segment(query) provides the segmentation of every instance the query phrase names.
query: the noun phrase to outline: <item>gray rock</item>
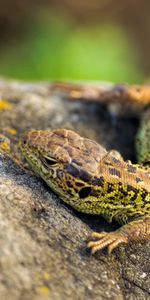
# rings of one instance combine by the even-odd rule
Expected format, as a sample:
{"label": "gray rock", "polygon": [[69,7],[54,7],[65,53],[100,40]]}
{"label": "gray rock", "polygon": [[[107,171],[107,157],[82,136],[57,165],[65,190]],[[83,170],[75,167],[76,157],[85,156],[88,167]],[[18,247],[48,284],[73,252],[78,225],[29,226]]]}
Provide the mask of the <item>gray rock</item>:
{"label": "gray rock", "polygon": [[143,299],[150,299],[150,267],[149,263],[150,249],[150,242],[119,247],[109,257],[105,250],[92,256],[86,248],[86,241],[91,229],[98,230],[112,230],[116,229],[116,224],[108,225],[102,218],[78,213],[63,203],[46,185],[43,181],[32,173],[23,159],[18,148],[18,140],[21,133],[30,128],[42,129],[63,128],[71,128],[83,135],[96,140],[110,149],[115,148],[120,150],[126,158],[133,159],[133,136],[136,130],[135,122],[131,119],[116,119],[115,125],[106,108],[96,105],[77,102],[72,102],[50,93],[50,83],[29,84],[0,80],[0,126],[1,130],[0,147],[0,269],[0,299],[6,300],[20,299],[24,300],[33,299],[39,300],[48,299],[64,300],[69,299]]}

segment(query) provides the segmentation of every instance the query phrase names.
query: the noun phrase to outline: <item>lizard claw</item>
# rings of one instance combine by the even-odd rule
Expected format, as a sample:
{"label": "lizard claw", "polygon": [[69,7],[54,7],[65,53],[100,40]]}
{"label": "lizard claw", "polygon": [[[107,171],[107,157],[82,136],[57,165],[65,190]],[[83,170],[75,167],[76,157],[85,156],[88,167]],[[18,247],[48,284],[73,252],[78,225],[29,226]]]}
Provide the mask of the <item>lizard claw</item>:
{"label": "lizard claw", "polygon": [[114,248],[116,248],[119,244],[124,243],[128,243],[128,237],[118,230],[114,231],[116,232],[111,232],[109,233],[105,232],[97,233],[99,232],[94,232],[90,235],[93,237],[99,240],[94,241],[90,241],[87,246],[89,247],[87,248],[91,248],[92,255],[93,254],[99,250],[104,249],[102,248],[108,247],[108,253],[110,254]]}

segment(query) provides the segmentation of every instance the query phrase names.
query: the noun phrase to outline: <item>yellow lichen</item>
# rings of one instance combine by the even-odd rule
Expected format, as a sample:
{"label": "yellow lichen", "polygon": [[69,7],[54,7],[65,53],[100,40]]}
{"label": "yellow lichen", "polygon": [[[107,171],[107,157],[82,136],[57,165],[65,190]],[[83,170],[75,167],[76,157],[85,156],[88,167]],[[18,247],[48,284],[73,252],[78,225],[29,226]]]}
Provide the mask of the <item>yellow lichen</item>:
{"label": "yellow lichen", "polygon": [[46,296],[49,295],[50,291],[48,287],[44,286],[41,286],[39,289],[39,290],[41,294]]}
{"label": "yellow lichen", "polygon": [[5,110],[13,108],[12,107],[12,105],[6,100],[2,100],[1,98],[0,103],[0,110]]}
{"label": "yellow lichen", "polygon": [[45,280],[50,280],[51,279],[51,275],[47,272],[46,271],[43,275],[43,276]]}
{"label": "yellow lichen", "polygon": [[8,129],[8,133],[10,133],[12,135],[16,135],[17,134],[17,130],[13,128],[9,128],[11,129]]}
{"label": "yellow lichen", "polygon": [[0,144],[0,148],[3,150],[9,150],[9,143],[5,142],[4,142]]}

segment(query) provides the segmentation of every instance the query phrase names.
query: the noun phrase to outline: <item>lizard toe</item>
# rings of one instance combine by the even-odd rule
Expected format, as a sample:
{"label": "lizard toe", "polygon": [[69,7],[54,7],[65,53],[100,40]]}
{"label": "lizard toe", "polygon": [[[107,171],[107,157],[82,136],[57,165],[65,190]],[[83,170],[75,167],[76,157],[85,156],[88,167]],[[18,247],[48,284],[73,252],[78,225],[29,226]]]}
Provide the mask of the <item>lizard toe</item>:
{"label": "lizard toe", "polygon": [[92,249],[91,250],[92,254],[93,254],[99,250],[104,249],[102,248],[108,247],[108,253],[110,254],[112,251],[114,249],[119,245],[122,243],[128,243],[128,240],[126,236],[124,236],[121,232],[117,232],[118,231],[109,233],[105,232],[99,233],[94,232],[96,233],[93,232],[92,237],[98,238],[98,240],[96,241],[91,241],[88,243],[88,247]]}

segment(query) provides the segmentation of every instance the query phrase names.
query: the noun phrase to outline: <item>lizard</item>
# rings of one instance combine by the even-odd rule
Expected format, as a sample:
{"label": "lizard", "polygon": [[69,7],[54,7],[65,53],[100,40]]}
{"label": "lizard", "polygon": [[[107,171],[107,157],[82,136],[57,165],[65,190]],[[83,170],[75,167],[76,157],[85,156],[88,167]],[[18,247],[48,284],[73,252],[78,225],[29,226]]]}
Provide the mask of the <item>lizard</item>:
{"label": "lizard", "polygon": [[114,232],[92,232],[91,236],[92,240],[87,243],[92,253],[107,247],[110,254],[114,248],[123,243],[127,244],[132,241],[136,242],[150,238],[150,109],[148,109],[144,116],[137,140],[138,158],[139,164],[133,164],[129,161],[125,161],[119,152],[114,150],[107,151],[104,147],[92,140],[82,137],[75,132],[67,129],[43,130],[30,130],[23,135],[20,141],[20,148],[23,154],[32,168],[48,185],[54,192],[58,194],[63,201],[70,205],[75,209],[81,212],[95,215],[99,215],[105,218],[109,222],[116,221],[122,226]]}

